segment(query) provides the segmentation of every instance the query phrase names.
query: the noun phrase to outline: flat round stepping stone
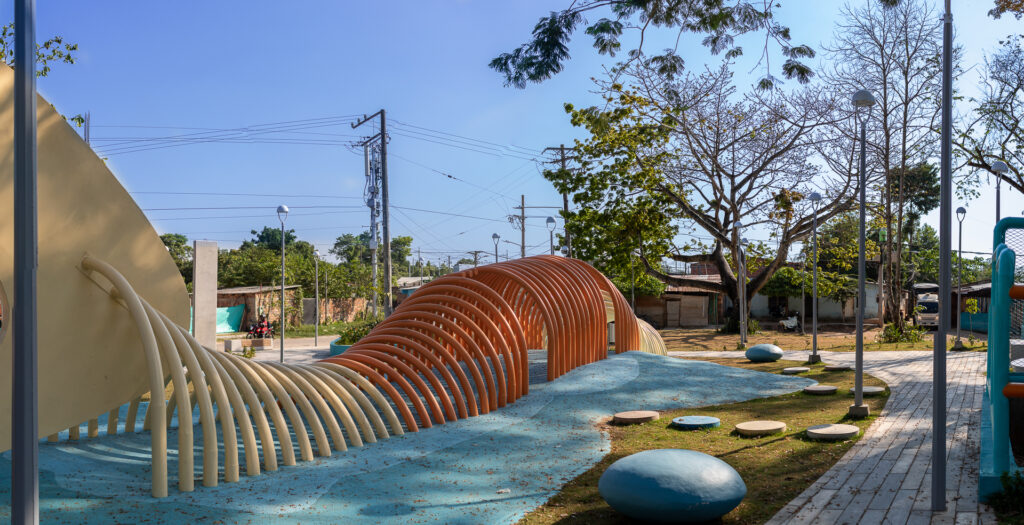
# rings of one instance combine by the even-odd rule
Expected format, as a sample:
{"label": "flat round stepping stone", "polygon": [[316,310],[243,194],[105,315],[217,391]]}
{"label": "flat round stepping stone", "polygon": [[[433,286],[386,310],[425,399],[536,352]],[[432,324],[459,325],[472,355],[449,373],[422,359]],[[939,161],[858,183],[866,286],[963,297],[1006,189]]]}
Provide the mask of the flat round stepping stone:
{"label": "flat round stepping stone", "polygon": [[[862,392],[864,396],[870,396],[879,395],[883,393],[885,389],[884,387],[874,386],[862,386]],[[853,389],[851,389],[851,393],[855,393]]]}
{"label": "flat round stepping stone", "polygon": [[841,365],[836,364],[832,365],[826,365],[824,368],[825,371],[848,371],[853,369],[848,365]]}
{"label": "flat round stepping stone", "polygon": [[745,357],[752,362],[773,362],[778,360],[783,357],[783,353],[782,349],[775,345],[763,343],[750,347],[745,353]]}
{"label": "flat round stepping stone", "polygon": [[621,425],[629,425],[642,423],[660,419],[660,415],[657,411],[641,410],[636,411],[627,411],[614,414],[613,419],[613,423]]}
{"label": "flat round stepping stone", "polygon": [[747,488],[741,477],[729,464],[715,457],[691,450],[673,449],[661,449],[640,452],[618,460],[606,469],[599,479],[599,493],[606,502],[617,511],[633,519],[658,522],[704,522],[717,519],[734,509],[746,495]]}
{"label": "flat round stepping stone", "polygon": [[807,435],[810,439],[834,441],[849,439],[858,435],[860,431],[859,427],[853,425],[843,424],[826,424],[808,427],[806,431]]}
{"label": "flat round stepping stone", "polygon": [[792,375],[807,372],[811,369],[808,367],[788,367],[783,369],[782,373],[786,375]]}
{"label": "flat round stepping stone", "polygon": [[837,391],[837,387],[832,385],[813,385],[806,387],[802,390],[806,393],[814,395],[826,395],[835,394]]}
{"label": "flat round stepping stone", "polygon": [[721,423],[719,418],[708,416],[683,416],[672,419],[671,427],[682,430],[695,430],[719,427]]}
{"label": "flat round stepping stone", "polygon": [[740,423],[736,425],[735,429],[741,435],[749,437],[764,436],[778,433],[786,430],[786,425],[784,422],[767,420],[759,420]]}

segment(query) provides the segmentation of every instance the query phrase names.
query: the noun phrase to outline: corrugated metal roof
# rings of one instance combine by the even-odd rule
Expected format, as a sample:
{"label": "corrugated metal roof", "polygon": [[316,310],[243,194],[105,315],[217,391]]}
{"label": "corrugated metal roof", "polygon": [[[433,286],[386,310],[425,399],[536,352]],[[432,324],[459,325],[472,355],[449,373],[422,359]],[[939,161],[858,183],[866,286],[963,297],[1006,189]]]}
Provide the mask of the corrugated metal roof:
{"label": "corrugated metal roof", "polygon": [[[243,287],[237,287],[218,289],[217,294],[243,294],[267,292],[278,291],[280,290],[280,286],[247,286]],[[301,285],[285,285],[285,290],[299,288]]]}
{"label": "corrugated metal roof", "polygon": [[[707,290],[690,285],[667,285],[665,291],[667,293],[687,293],[691,292],[706,293],[714,293]],[[717,284],[722,282],[720,274],[703,274],[701,275],[676,275],[676,277],[684,278],[691,281],[703,281]]]}

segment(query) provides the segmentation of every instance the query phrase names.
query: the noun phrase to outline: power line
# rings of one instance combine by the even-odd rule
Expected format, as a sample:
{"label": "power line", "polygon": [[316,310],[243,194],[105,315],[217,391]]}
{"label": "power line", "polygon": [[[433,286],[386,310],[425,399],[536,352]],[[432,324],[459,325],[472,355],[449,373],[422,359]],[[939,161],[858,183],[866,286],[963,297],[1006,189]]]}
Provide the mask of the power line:
{"label": "power line", "polygon": [[[271,207],[265,206],[217,206],[215,207],[182,207],[160,208],[143,208],[142,211],[170,211],[205,210],[238,209],[271,209]],[[327,205],[314,205],[312,206],[292,206],[291,209],[321,209],[325,208],[330,209],[361,209],[361,206]]]}
{"label": "power line", "polygon": [[[233,215],[189,217],[150,217],[151,222],[152,221],[196,220],[223,219],[256,218],[277,218],[270,214],[263,214],[259,215]],[[288,216],[318,216],[335,214],[362,213],[356,209],[351,211],[339,211],[297,214],[291,214]]]}
{"label": "power line", "polygon": [[132,191],[131,194],[183,195],[204,196],[232,196],[290,198],[320,198],[341,199],[362,200],[362,197],[357,197],[333,195],[295,194],[245,193],[198,192],[181,192],[159,191]]}
{"label": "power line", "polygon": [[533,154],[541,153],[537,150],[509,144],[508,145],[491,142],[464,136],[416,125],[394,120],[395,123],[402,127],[414,128],[438,134],[445,135],[503,148],[515,148]]}

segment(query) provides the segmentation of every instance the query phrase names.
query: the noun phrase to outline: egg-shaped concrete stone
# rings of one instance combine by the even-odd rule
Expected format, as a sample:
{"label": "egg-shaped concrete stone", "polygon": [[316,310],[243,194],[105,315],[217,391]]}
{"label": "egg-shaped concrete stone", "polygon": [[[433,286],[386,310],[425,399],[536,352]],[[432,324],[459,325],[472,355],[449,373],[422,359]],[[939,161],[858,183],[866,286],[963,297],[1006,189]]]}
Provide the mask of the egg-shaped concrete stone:
{"label": "egg-shaped concrete stone", "polygon": [[752,362],[771,362],[778,361],[783,355],[782,349],[775,345],[763,343],[765,344],[761,344],[755,345],[746,350],[745,357]]}
{"label": "egg-shaped concrete stone", "polygon": [[741,477],[729,464],[715,457],[695,451],[676,449],[662,449],[639,452],[616,461],[602,475],[599,482],[599,493],[611,507],[629,517],[643,521],[695,523],[716,519],[735,509],[746,495],[747,489]]}

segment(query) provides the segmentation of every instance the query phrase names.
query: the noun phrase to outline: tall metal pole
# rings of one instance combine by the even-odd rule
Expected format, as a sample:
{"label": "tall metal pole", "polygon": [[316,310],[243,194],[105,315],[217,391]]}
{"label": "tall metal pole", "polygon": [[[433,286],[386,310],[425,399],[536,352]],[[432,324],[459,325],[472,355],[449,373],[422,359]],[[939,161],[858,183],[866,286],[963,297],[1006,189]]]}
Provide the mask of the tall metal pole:
{"label": "tall metal pole", "polygon": [[525,233],[525,195],[521,195],[520,217],[521,239],[521,258],[526,258]]}
{"label": "tall metal pole", "polygon": [[[566,220],[563,226],[566,244],[566,248],[567,256],[571,258],[573,257],[571,235],[568,229],[568,220]],[[569,212],[568,199],[567,193],[563,193],[563,210],[567,216]]]}
{"label": "tall metal pole", "polygon": [[[549,150],[558,150],[560,157],[560,162],[561,170],[565,171],[567,167],[566,147],[563,143],[558,147],[548,147],[543,150],[545,153]],[[565,241],[565,252],[568,257],[572,258],[571,236],[568,229],[568,221],[566,220],[563,226]],[[569,209],[567,193],[563,192],[562,194],[564,215],[567,220],[568,217]]]}
{"label": "tall metal pole", "polygon": [[314,347],[318,346],[318,335],[320,320],[319,283],[318,263],[319,261],[319,252],[315,252],[314,256],[315,272],[315,320],[314,343]]}
{"label": "tall metal pole", "polygon": [[280,300],[280,362],[284,363],[285,324],[286,326],[285,309],[285,227],[283,218],[281,221],[281,277]]}
{"label": "tall metal pole", "polygon": [[858,178],[859,188],[859,225],[858,248],[858,297],[856,317],[855,387],[855,396],[854,405],[850,407],[850,415],[860,417],[867,416],[862,411],[867,408],[863,403],[863,364],[864,324],[866,301],[865,225],[866,221],[866,130],[867,116],[861,121],[860,140],[860,157]]}
{"label": "tall metal pole", "polygon": [[[385,314],[390,314],[392,310],[392,289],[391,284],[393,272],[392,264],[390,228],[389,193],[387,158],[387,145],[388,139],[386,127],[386,111],[382,109],[376,113],[350,125],[353,129],[358,127],[375,117],[380,116],[380,158],[381,180],[382,222],[383,249],[385,253],[384,262]],[[375,139],[371,138],[368,142]]]}
{"label": "tall metal pole", "polygon": [[960,314],[962,290],[962,219],[960,219],[958,229],[958,264],[957,287],[956,314],[957,331],[956,332],[956,341],[954,345],[954,348],[962,347],[961,336],[961,329]]}
{"label": "tall metal pole", "polygon": [[950,272],[951,232],[951,161],[952,81],[952,19],[950,0],[945,0],[945,13],[943,23],[943,49],[941,143],[940,200],[939,325],[936,332],[933,347],[933,398],[931,506],[933,511],[942,511],[946,508],[946,336],[949,325]]}
{"label": "tall metal pole", "polygon": [[746,274],[745,256],[742,239],[741,240],[739,250],[740,282],[740,294],[741,298],[740,309],[740,329],[741,341],[745,346],[747,343],[747,323],[748,323]]}
{"label": "tall metal pole", "polygon": [[1000,210],[1001,186],[1001,177],[997,175],[996,194],[996,204],[995,208],[996,214],[996,222],[998,223],[1001,218]]}
{"label": "tall metal pole", "polygon": [[370,209],[370,234],[369,245],[371,253],[372,310],[374,317],[378,316],[378,306],[379,302],[378,291],[378,278],[377,274],[378,270],[377,245],[377,225],[376,170],[371,161],[370,150],[370,143],[364,144],[364,166],[370,192],[370,197],[367,201],[367,204]]}
{"label": "tall metal pole", "polygon": [[389,202],[389,182],[387,158],[387,146],[388,138],[386,130],[386,118],[385,109],[380,109],[381,155],[381,187],[382,209],[382,236],[384,255],[384,266],[385,310],[386,316],[392,312],[392,263]]}
{"label": "tall metal pole", "polygon": [[801,302],[800,313],[801,317],[800,322],[800,330],[802,335],[805,335],[806,301],[806,288],[804,278],[805,280],[806,272],[807,260],[805,255],[803,262],[801,277]]}
{"label": "tall metal pole", "polygon": [[813,266],[812,293],[812,353],[809,362],[816,363],[822,361],[817,352],[817,308],[818,304],[817,277],[817,243],[816,239],[817,217],[817,203],[815,203],[813,213],[812,240],[812,262]]}
{"label": "tall metal pole", "polygon": [[553,231],[553,230],[549,230],[549,244],[550,252],[549,250],[550,255],[554,255]]}
{"label": "tall metal pole", "polygon": [[38,490],[38,448],[37,275],[38,253],[37,190],[37,139],[35,61],[35,0],[15,0],[14,159],[14,215],[14,291],[12,303],[16,311],[7,314],[7,320],[12,323],[13,360],[12,367],[12,507],[11,522],[18,525],[39,523]]}

